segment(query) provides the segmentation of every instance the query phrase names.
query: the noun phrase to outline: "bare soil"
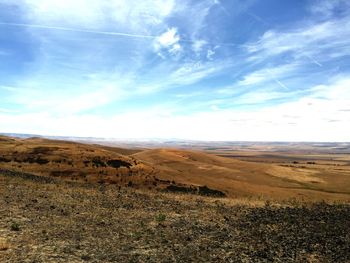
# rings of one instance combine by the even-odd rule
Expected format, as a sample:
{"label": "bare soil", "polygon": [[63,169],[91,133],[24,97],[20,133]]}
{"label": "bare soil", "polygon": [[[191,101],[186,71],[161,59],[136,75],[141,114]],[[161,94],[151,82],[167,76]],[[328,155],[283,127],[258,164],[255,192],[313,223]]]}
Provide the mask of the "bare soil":
{"label": "bare soil", "polygon": [[307,203],[293,202],[279,203],[255,200],[236,200],[224,198],[213,198],[184,194],[164,193],[123,187],[119,189],[117,185],[93,184],[81,182],[68,182],[58,178],[50,179],[26,173],[2,171],[0,175],[0,262],[350,262],[350,205],[345,203]]}

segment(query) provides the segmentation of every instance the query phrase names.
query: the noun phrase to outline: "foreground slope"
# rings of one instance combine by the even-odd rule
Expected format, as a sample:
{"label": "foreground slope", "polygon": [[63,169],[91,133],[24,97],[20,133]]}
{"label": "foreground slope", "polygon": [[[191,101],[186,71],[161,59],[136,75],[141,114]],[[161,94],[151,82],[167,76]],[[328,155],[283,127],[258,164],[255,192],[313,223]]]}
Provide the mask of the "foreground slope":
{"label": "foreground slope", "polygon": [[0,172],[0,262],[36,262],[40,263],[55,262],[316,262],[350,262],[350,256],[350,206],[345,204],[287,204],[264,203],[260,201],[221,199],[136,190],[129,188],[116,189],[114,185],[93,185],[80,182],[69,182],[50,178],[25,175],[18,173],[5,174]]}

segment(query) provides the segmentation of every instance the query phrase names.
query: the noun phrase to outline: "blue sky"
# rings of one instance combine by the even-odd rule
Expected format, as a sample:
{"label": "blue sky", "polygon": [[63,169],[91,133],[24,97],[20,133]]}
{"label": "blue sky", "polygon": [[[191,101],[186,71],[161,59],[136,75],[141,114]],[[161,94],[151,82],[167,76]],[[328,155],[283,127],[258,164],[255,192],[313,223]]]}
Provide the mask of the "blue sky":
{"label": "blue sky", "polygon": [[0,0],[0,132],[32,133],[49,135],[90,136],[129,139],[164,138],[216,140],[350,141],[350,2],[346,0],[206,0],[199,1],[181,0],[75,0]]}

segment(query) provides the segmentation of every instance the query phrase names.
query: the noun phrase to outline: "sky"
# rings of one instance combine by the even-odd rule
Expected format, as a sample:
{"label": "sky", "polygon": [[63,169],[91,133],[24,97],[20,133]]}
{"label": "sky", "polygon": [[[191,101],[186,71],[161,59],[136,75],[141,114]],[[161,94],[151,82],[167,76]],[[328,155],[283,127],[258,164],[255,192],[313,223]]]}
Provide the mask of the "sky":
{"label": "sky", "polygon": [[350,0],[340,0],[136,0],[0,0],[0,132],[127,139],[163,139],[229,141],[350,141]]}

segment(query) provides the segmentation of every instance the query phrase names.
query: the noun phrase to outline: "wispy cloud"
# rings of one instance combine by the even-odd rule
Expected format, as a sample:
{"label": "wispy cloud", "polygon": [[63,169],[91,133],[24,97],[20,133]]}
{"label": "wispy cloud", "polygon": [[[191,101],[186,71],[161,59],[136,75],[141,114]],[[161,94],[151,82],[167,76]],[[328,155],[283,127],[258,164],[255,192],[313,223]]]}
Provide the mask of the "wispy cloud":
{"label": "wispy cloud", "polygon": [[143,94],[146,93],[151,93],[158,92],[162,90],[166,90],[173,89],[177,87],[182,87],[188,85],[195,84],[221,73],[226,70],[230,68],[232,61],[222,61],[218,62],[212,61],[196,62],[192,62],[182,63],[173,67],[169,67],[168,63],[164,62],[158,66],[163,70],[161,72],[157,67],[156,71],[160,71],[160,74],[166,74],[166,78],[160,78],[145,85],[138,86],[135,92]]}
{"label": "wispy cloud", "polygon": [[331,0],[333,1],[325,0],[319,0],[314,4],[310,6],[310,11],[315,14],[315,15],[320,16],[324,19],[324,18],[328,18],[333,16],[335,12],[339,12],[339,8],[343,14],[349,13],[350,4],[349,1],[345,0]]}
{"label": "wispy cloud", "polygon": [[172,83],[176,83],[178,85],[187,85],[195,83],[208,77],[221,72],[230,67],[230,61],[222,61],[220,62],[202,62],[188,63],[184,64],[170,75],[169,78]]}
{"label": "wispy cloud", "polygon": [[274,67],[266,67],[250,73],[249,74],[244,76],[243,80],[239,81],[238,85],[245,85],[243,86],[252,85],[256,85],[254,86],[260,85],[272,80],[273,81],[277,82],[277,84],[284,88],[286,88],[286,86],[281,83],[280,79],[282,79],[286,77],[291,77],[294,73],[295,75],[295,71],[298,67],[298,64],[292,63],[291,64],[287,64],[281,65]]}
{"label": "wispy cloud", "polygon": [[[214,140],[269,140],[274,141],[278,140],[297,141],[305,140],[312,141],[328,141],[331,133],[335,141],[347,141],[350,127],[349,113],[341,110],[346,108],[349,104],[350,95],[348,89],[350,78],[344,77],[339,79],[335,79],[328,84],[321,87],[315,87],[316,92],[312,95],[290,102],[247,111],[243,111],[239,109],[233,109],[221,110],[219,104],[214,104],[205,111],[174,116],[171,109],[161,108],[144,109],[112,116],[80,115],[69,115],[59,116],[54,119],[47,113],[20,114],[15,116],[0,112],[0,123],[8,123],[11,130],[4,127],[2,131],[40,133],[44,130],[50,135],[67,135],[84,136],[84,131],[88,130],[91,136],[117,137],[124,138],[141,138],[137,131],[139,127],[143,127],[142,138],[168,138]],[[120,123],[128,123],[128,125],[120,129]],[[318,98],[321,93],[324,98]],[[331,120],[338,120],[335,122],[328,122]],[[153,127],[157,127],[156,131]]]}
{"label": "wispy cloud", "polygon": [[200,54],[204,47],[207,43],[207,41],[200,39],[195,41],[194,41],[192,45],[192,48],[194,52],[198,55]]}
{"label": "wispy cloud", "polygon": [[280,32],[274,30],[270,30],[264,33],[262,37],[258,41],[247,46],[247,51],[252,54],[254,54],[256,58],[264,58],[279,55],[288,52],[292,52],[295,57],[307,56],[315,62],[314,56],[317,56],[319,61],[323,61],[335,56],[346,56],[350,51],[348,39],[350,39],[350,20],[347,16],[346,18],[334,19],[329,21],[302,26],[295,29]]}
{"label": "wispy cloud", "polygon": [[98,28],[108,27],[112,22],[115,28],[136,32],[142,32],[145,26],[150,26],[162,24],[164,18],[168,16],[174,11],[175,5],[175,0],[154,0],[145,0],[141,2],[134,0],[127,1],[115,0],[108,1],[104,0],[92,0],[88,1],[80,0],[73,1],[63,0],[55,0],[51,1],[41,0],[23,0],[20,7],[25,9],[28,19],[39,24],[63,24],[67,26],[78,25],[91,28],[91,27]]}

